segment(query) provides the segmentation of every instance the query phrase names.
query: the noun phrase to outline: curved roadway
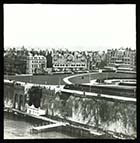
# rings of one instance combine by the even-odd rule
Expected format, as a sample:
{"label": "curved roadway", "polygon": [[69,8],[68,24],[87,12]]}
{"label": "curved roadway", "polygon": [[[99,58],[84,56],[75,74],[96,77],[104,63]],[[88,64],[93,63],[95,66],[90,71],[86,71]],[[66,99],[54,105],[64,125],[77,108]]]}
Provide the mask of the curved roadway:
{"label": "curved roadway", "polygon": [[[109,98],[117,100],[128,101],[136,103],[136,98],[126,97],[115,96],[111,95],[113,96],[109,95],[104,94],[100,95],[101,99],[102,97],[107,98],[111,99]],[[89,78],[91,74],[95,74],[99,74],[99,72],[94,72],[96,73],[87,73],[75,75],[70,76],[63,79],[64,82],[68,84],[73,84],[70,80],[70,79],[81,76],[89,75]],[[63,88],[62,91],[70,93],[76,93],[82,95],[83,95],[83,91],[79,91],[66,89]],[[98,94],[87,92],[85,92],[85,95],[88,96],[98,96]],[[98,75],[95,77],[98,78],[99,78]],[[90,77],[89,79],[91,80]]]}
{"label": "curved roadway", "polygon": [[[81,83],[85,83],[89,82],[88,83],[92,81],[93,80],[94,82],[94,80],[99,78],[100,79],[104,78],[108,79],[109,78],[114,78],[112,79],[117,78],[123,79],[122,78],[126,79],[125,78],[127,79],[136,78],[136,75],[135,74],[125,73],[105,73],[107,72],[102,73],[96,72],[91,72],[93,73],[88,73],[78,74],[70,76],[63,78],[63,80],[66,84]],[[81,77],[82,77],[83,75],[83,78],[78,78]]]}
{"label": "curved roadway", "polygon": [[73,84],[69,79],[76,77],[88,75],[95,74],[99,73],[100,72],[97,72],[93,73],[86,73],[74,75],[67,77],[64,78],[63,81],[68,84]]}

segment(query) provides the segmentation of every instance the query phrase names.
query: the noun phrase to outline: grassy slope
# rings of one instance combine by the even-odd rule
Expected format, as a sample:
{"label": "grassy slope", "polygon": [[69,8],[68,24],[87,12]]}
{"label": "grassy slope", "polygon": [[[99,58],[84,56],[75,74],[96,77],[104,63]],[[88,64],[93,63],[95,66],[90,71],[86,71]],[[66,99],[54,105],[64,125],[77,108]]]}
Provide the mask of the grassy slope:
{"label": "grassy slope", "polygon": [[[62,74],[58,75],[47,75],[43,76],[45,75],[31,76],[8,76],[8,79],[20,81],[26,82],[30,82],[30,81],[34,83],[41,84],[45,84],[46,81],[48,83],[46,84],[55,85],[63,85],[66,83],[63,80],[64,77],[71,76],[71,74]],[[90,77],[91,80],[101,78],[136,78],[136,75],[134,74],[118,73],[99,73],[97,74],[92,74]],[[71,82],[76,83],[84,83],[89,82],[89,75],[84,75],[83,77],[85,78],[82,78],[82,76],[75,77],[70,79]],[[7,80],[7,76],[3,76],[6,78]]]}
{"label": "grassy slope", "polygon": [[[71,75],[65,74],[61,75],[47,75],[43,76],[45,75],[31,76],[8,76],[8,79],[15,80],[19,81],[28,82],[32,81],[34,83],[41,84],[45,84],[46,81],[48,83],[46,84],[55,85],[59,85],[59,84],[63,85],[66,83],[63,82],[63,78]],[[3,76],[6,78],[7,80],[7,76]]]}

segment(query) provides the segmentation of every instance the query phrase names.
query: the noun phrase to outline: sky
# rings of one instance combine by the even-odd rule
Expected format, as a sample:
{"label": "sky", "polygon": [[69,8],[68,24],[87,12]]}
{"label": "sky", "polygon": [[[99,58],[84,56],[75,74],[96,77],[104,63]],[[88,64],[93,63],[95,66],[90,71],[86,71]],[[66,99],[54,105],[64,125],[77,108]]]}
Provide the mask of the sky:
{"label": "sky", "polygon": [[73,5],[47,4],[4,4],[4,48],[13,47],[20,47],[24,45],[25,48],[39,48],[43,49],[48,48],[55,48],[57,49],[62,48],[66,48],[70,50],[103,50],[111,48],[130,47],[133,49],[136,49],[136,4],[105,4],[103,5],[99,4],[97,5],[93,4]]}

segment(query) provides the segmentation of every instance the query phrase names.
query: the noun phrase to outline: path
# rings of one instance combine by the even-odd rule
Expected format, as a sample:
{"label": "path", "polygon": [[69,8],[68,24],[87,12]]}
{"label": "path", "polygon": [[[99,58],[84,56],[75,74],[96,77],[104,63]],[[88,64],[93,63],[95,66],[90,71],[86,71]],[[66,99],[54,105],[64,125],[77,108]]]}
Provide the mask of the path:
{"label": "path", "polygon": [[84,93],[83,91],[71,90],[67,89],[63,89],[60,91],[74,94],[83,95],[84,96],[85,94],[85,97],[98,97],[111,99],[118,100],[126,101],[130,102],[134,102],[135,103],[136,102],[136,98],[125,97],[117,96],[102,94],[100,94],[100,97],[98,93],[86,92]]}
{"label": "path", "polygon": [[86,73],[74,75],[67,77],[66,77],[62,80],[67,84],[74,84],[68,80],[75,77],[76,77],[88,75],[95,74],[99,73],[100,72],[96,72],[92,73]]}

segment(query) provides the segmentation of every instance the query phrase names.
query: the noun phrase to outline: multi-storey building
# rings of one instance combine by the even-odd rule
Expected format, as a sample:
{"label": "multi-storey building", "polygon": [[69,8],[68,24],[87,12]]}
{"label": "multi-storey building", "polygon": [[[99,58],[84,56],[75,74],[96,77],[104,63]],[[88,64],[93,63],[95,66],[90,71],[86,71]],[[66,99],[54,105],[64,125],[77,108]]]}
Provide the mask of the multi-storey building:
{"label": "multi-storey building", "polygon": [[12,51],[12,49],[9,53],[9,51],[4,54],[4,74],[25,74],[26,72],[26,56],[23,52],[23,54],[17,53],[16,51]]}
{"label": "multi-storey building", "polygon": [[43,73],[44,70],[46,70],[46,64],[47,62],[46,57],[45,57],[41,55],[35,55],[33,56],[30,52],[29,55],[27,58],[27,71],[26,72],[30,74],[34,74]]}
{"label": "multi-storey building", "polygon": [[123,49],[124,48],[119,48],[121,49],[109,50],[111,49],[107,50],[107,61],[108,65],[121,66],[132,68],[135,68],[136,66],[136,50],[133,50],[129,48]]}
{"label": "multi-storey building", "polygon": [[82,70],[86,70],[87,68],[87,62],[85,56],[79,53],[74,53],[74,54],[66,52],[62,54],[61,53],[57,53],[53,54],[53,70],[56,71],[71,71]]}

